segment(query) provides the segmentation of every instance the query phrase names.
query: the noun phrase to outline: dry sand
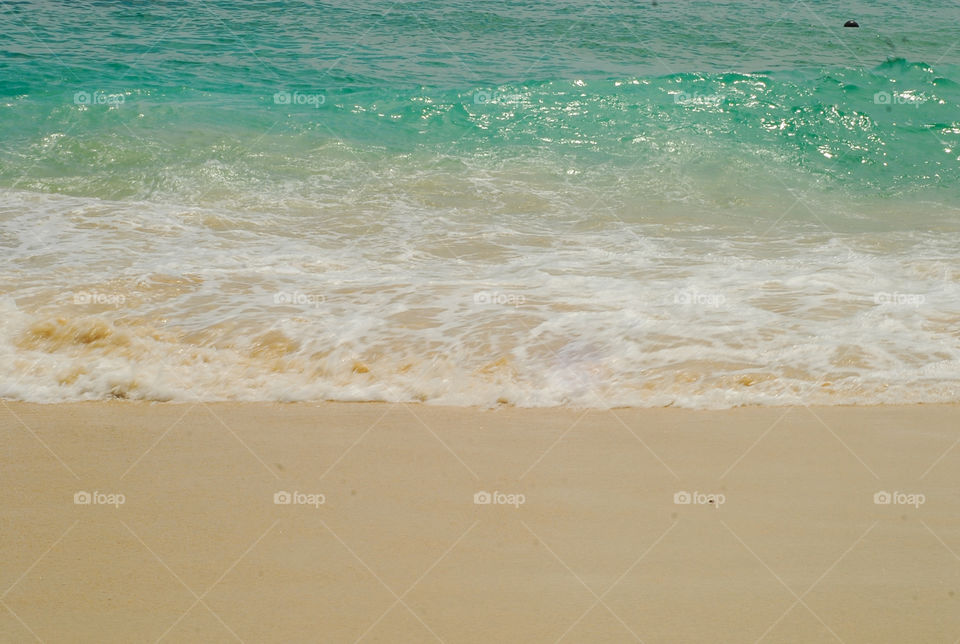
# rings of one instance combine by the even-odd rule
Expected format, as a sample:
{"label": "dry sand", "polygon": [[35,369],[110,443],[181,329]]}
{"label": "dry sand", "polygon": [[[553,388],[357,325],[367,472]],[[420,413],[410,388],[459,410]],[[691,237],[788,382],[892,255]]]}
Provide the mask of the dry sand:
{"label": "dry sand", "polygon": [[[489,410],[377,404],[142,404],[121,402],[49,405],[1,403],[2,461],[0,493],[0,640],[66,642],[355,642],[956,642],[960,636],[960,410],[955,406],[792,408],[749,408],[726,411],[648,410]],[[522,505],[474,504],[477,491],[497,492]],[[96,492],[95,501],[123,501],[122,505],[74,504],[79,491]],[[297,500],[324,504],[274,504],[277,491],[298,492]],[[676,504],[674,496],[697,491],[704,503]],[[900,492],[889,505],[873,502],[878,491]]]}

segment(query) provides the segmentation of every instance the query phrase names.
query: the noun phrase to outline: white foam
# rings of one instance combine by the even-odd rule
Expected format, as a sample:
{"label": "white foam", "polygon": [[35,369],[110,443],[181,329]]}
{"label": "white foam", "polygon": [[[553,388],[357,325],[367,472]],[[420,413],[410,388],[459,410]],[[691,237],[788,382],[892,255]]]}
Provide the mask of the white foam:
{"label": "white foam", "polygon": [[483,204],[434,207],[395,201],[368,212],[363,205],[333,220],[327,211],[278,207],[274,210],[127,203],[3,190],[0,194],[0,288],[7,295],[0,303],[0,396],[42,402],[122,397],[156,400],[380,400],[462,405],[620,405],[712,408],[751,404],[855,404],[960,401],[960,263],[957,232],[831,232],[822,227],[790,224],[767,232],[748,225],[715,238],[716,228],[673,220],[627,225],[614,218],[580,226],[572,216],[540,217],[487,210]]}

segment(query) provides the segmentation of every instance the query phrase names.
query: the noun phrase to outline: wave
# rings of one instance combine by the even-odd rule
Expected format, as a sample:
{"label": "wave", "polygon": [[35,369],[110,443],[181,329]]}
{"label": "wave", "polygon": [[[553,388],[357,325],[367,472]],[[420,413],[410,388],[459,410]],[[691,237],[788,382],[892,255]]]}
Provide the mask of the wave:
{"label": "wave", "polygon": [[262,212],[0,192],[0,240],[9,264],[0,274],[0,361],[0,396],[42,402],[119,397],[148,400],[383,400],[465,405],[685,406],[699,408],[745,405],[954,402],[960,399],[960,348],[955,321],[960,318],[960,231],[832,230],[800,220],[753,227],[740,222],[712,223],[697,215],[625,222],[613,216],[558,218],[554,207],[544,201],[541,212],[456,208],[457,194],[432,209],[396,209],[376,222],[362,210],[329,218],[301,213],[264,217]]}
{"label": "wave", "polygon": [[[48,89],[20,95],[6,105],[0,139],[8,143],[0,157],[0,186],[107,199],[143,199],[210,205],[212,196],[230,204],[241,191],[295,191],[322,182],[332,191],[358,190],[357,183],[415,176],[424,166],[445,164],[449,171],[490,172],[511,164],[529,171],[541,166],[571,181],[594,181],[593,190],[607,190],[601,179],[610,175],[630,184],[665,175],[672,184],[701,184],[719,173],[732,190],[750,176],[743,193],[749,195],[762,185],[783,185],[796,190],[833,190],[852,197],[870,192],[889,198],[925,198],[956,202],[960,180],[959,86],[946,79],[957,71],[896,59],[870,70],[835,68],[763,73],[691,73],[603,80],[554,80],[447,90],[423,87],[414,90],[271,87],[228,93],[90,85],[77,91]],[[76,105],[74,95],[80,92],[88,102]],[[355,184],[337,182],[344,175]],[[670,198],[664,191],[649,196]]]}

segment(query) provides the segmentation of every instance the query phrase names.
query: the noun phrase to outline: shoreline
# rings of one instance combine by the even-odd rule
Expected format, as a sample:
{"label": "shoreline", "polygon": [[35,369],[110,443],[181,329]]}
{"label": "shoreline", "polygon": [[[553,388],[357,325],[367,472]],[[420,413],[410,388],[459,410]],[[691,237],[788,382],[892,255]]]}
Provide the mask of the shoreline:
{"label": "shoreline", "polygon": [[955,641],[960,634],[960,431],[960,405],[745,407],[723,410],[658,409],[464,408],[398,403],[213,403],[125,404],[131,401],[38,404],[2,401],[0,415],[4,441],[0,508],[5,528],[0,535],[0,639],[55,641],[503,641],[838,641],[850,642]]}
{"label": "shoreline", "polygon": [[647,412],[666,411],[712,413],[724,413],[745,410],[773,410],[806,409],[822,410],[837,409],[906,409],[924,407],[954,407],[960,410],[960,400],[952,401],[886,403],[882,402],[870,403],[849,402],[832,404],[741,404],[736,406],[719,408],[705,407],[687,407],[676,405],[646,406],[629,405],[598,407],[567,405],[524,406],[511,403],[499,403],[489,406],[444,404],[418,400],[402,401],[370,400],[338,400],[332,399],[310,400],[160,400],[116,397],[107,399],[77,400],[40,402],[17,399],[5,399],[0,396],[0,408],[5,405],[32,407],[48,407],[90,405],[196,406],[268,406],[285,407],[290,406],[313,407],[345,405],[397,406],[482,412],[494,412],[512,410],[532,412],[543,411],[595,412],[600,413],[614,411]]}

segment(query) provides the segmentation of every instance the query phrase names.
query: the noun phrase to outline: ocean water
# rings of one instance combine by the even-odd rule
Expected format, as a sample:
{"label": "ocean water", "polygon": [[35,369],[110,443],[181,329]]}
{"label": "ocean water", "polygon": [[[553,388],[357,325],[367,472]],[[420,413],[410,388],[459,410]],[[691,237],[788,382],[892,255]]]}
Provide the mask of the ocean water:
{"label": "ocean water", "polygon": [[0,5],[0,363],[0,397],[46,402],[117,397],[150,400],[380,400],[462,405],[727,407],[741,405],[908,403],[960,400],[960,5],[944,0],[912,3],[762,0],[625,2],[621,0],[328,2],[204,0],[157,2],[8,0]]}

